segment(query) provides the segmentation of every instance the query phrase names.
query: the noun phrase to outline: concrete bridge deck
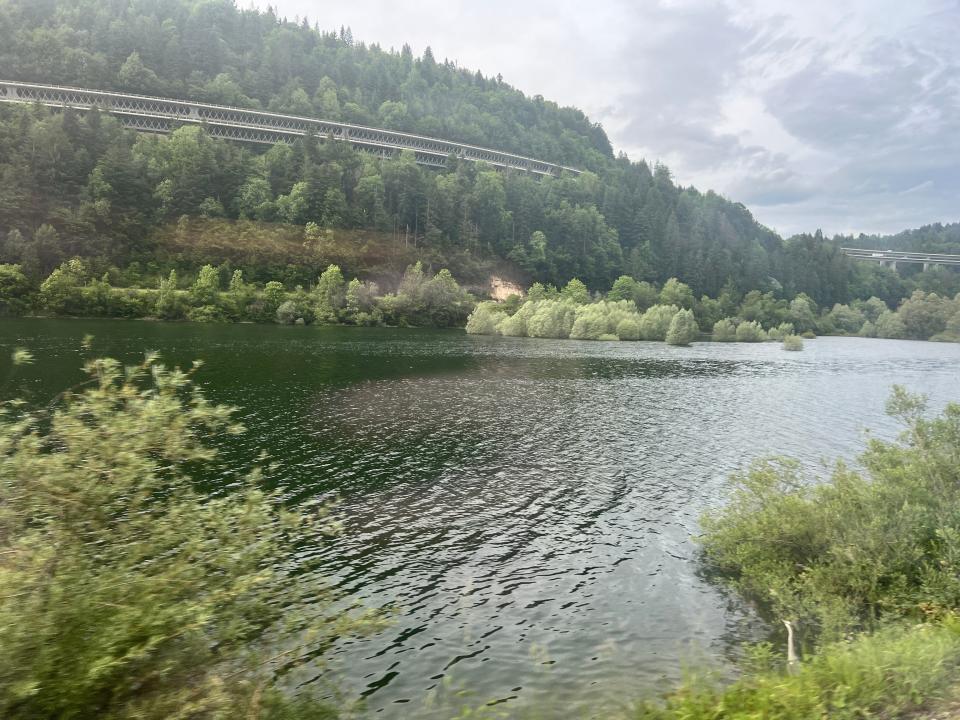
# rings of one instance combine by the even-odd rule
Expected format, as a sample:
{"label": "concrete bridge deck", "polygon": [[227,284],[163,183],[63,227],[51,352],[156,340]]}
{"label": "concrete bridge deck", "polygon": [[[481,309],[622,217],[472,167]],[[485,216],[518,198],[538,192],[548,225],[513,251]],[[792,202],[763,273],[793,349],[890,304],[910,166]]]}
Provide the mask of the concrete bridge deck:
{"label": "concrete bridge deck", "polygon": [[214,137],[262,144],[289,143],[311,133],[322,139],[332,137],[383,157],[389,157],[403,150],[413,151],[419,164],[442,168],[450,155],[470,161],[487,163],[497,168],[528,172],[539,176],[582,173],[578,169],[483,147],[395,131],[290,115],[180,100],[95,90],[0,80],[0,102],[35,103],[54,108],[72,108],[83,111],[97,108],[117,117],[125,127],[142,132],[168,133],[185,124],[203,124]]}
{"label": "concrete bridge deck", "polygon": [[922,264],[925,271],[932,266],[960,266],[960,255],[933,253],[922,253],[882,250],[851,248],[841,248],[842,252],[849,257],[877,262],[895,268],[899,263],[916,264]]}

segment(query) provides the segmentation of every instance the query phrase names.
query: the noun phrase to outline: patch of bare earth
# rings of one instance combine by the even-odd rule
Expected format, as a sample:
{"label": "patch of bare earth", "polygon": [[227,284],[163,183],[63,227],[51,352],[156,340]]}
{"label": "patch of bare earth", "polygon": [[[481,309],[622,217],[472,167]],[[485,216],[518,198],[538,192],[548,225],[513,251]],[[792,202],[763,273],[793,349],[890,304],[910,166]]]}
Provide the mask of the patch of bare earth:
{"label": "patch of bare earth", "polygon": [[492,298],[497,301],[504,301],[511,295],[518,295],[522,297],[525,294],[522,286],[495,275],[490,277],[490,294]]}

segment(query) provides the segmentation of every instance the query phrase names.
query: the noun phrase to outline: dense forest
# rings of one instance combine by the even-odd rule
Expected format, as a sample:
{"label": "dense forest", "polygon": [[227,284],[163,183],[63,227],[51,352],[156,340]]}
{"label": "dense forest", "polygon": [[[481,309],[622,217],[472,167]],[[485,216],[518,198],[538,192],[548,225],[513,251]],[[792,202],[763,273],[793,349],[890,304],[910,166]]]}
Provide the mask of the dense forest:
{"label": "dense forest", "polygon": [[933,270],[906,283],[890,269],[848,261],[839,250],[841,243],[816,234],[784,239],[756,222],[744,205],[674,183],[667,167],[614,155],[605,133],[577,110],[525,95],[505,83],[436,59],[428,48],[421,57],[356,41],[348,28],[325,32],[305,19],[280,19],[273,10],[239,10],[231,0],[0,0],[0,65],[11,79],[159,94],[378,125],[491,146],[587,169],[582,175],[543,179],[453,160],[441,171],[423,169],[406,153],[384,160],[319,137],[262,149],[213,139],[200,127],[183,127],[168,136],[137,136],[106,115],[51,112],[38,107],[0,106],[0,261],[18,264],[35,284],[67,260],[82,257],[92,278],[108,273],[112,283],[154,288],[175,269],[185,290],[205,264],[219,266],[224,291],[235,269],[261,288],[268,282],[309,286],[329,264],[388,288],[398,285],[405,268],[420,260],[429,273],[448,267],[460,281],[482,288],[493,269],[518,281],[563,284],[577,276],[593,291],[606,290],[621,274],[659,285],[675,276],[697,294],[717,297],[732,283],[741,294],[756,289],[789,300],[804,292],[820,307],[877,296],[893,307],[915,288],[952,295],[958,289],[955,272]]}

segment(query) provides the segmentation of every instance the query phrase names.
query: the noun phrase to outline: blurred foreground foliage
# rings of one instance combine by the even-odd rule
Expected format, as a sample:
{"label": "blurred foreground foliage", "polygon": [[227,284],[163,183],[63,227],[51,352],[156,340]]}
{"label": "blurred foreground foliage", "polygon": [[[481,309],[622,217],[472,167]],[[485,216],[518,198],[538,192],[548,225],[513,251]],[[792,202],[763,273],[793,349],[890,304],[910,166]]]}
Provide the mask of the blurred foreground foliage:
{"label": "blurred foreground foliage", "polygon": [[[212,497],[196,489],[198,474],[217,460],[209,441],[217,434],[242,432],[230,408],[210,403],[192,382],[192,373],[166,369],[151,355],[138,367],[126,367],[108,358],[87,363],[87,381],[55,398],[46,408],[31,409],[16,401],[6,402],[0,417],[0,675],[0,716],[7,718],[325,718],[336,713],[308,697],[289,699],[276,688],[277,671],[292,669],[309,651],[313,670],[320,650],[340,633],[360,630],[371,619],[357,614],[333,613],[333,593],[319,582],[290,576],[287,565],[304,543],[321,542],[336,529],[327,505],[284,510],[277,495],[262,490],[257,469],[224,496]],[[14,365],[31,362],[29,353],[17,351]]]}

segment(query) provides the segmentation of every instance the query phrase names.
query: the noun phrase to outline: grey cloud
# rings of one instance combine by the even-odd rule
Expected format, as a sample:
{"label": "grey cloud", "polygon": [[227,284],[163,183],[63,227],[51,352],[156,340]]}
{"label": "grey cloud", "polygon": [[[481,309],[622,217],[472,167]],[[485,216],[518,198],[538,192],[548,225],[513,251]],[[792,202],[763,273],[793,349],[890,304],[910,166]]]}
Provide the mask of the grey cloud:
{"label": "grey cloud", "polygon": [[[569,0],[506,1],[418,0],[417,4],[367,0],[320,8],[314,0],[273,0],[287,15],[321,16],[321,25],[352,25],[355,37],[389,47],[408,42],[418,51],[431,44],[435,54],[504,78],[526,92],[581,107],[606,127],[615,147],[636,157],[667,161],[679,182],[712,189],[751,206],[757,218],[786,233],[823,227],[825,231],[875,230],[896,231],[906,226],[960,218],[960,48],[960,5],[954,0],[849,0],[841,4],[827,0],[661,0],[657,1],[601,0],[589,6]],[[731,98],[749,99],[747,104],[731,105]]]}

